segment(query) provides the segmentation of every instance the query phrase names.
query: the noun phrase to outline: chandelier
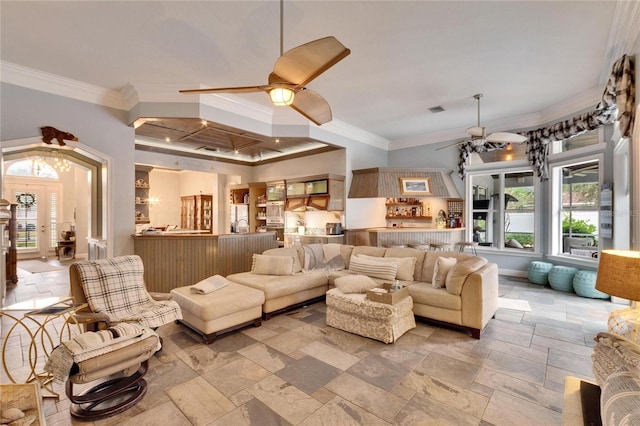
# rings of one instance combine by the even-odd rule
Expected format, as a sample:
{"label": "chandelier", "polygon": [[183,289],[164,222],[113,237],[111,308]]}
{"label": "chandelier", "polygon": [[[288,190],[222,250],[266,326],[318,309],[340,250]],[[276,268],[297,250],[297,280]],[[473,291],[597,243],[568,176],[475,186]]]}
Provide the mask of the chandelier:
{"label": "chandelier", "polygon": [[70,162],[66,159],[62,158],[61,159],[59,155],[54,158],[53,168],[57,171],[62,172],[66,172],[70,171],[71,167],[71,166]]}

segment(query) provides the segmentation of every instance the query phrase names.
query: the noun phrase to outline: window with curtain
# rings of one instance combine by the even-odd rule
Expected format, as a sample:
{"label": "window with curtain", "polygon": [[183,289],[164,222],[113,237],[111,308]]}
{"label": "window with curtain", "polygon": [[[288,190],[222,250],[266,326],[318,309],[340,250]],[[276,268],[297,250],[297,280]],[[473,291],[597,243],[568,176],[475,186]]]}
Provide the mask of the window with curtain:
{"label": "window with curtain", "polygon": [[532,252],[536,250],[536,228],[538,212],[536,210],[536,193],[537,181],[531,168],[517,171],[509,170],[490,172],[470,172],[468,176],[473,196],[473,201],[469,207],[471,211],[473,240],[481,246],[490,248]]}

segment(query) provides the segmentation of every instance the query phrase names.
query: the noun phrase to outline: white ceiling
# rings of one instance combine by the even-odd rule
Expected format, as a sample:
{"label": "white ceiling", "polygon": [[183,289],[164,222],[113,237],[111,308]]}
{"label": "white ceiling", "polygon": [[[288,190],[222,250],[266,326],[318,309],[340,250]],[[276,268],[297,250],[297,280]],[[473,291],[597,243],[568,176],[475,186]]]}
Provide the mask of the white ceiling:
{"label": "white ceiling", "polygon": [[[490,132],[517,128],[498,128],[494,126],[516,126],[519,117],[540,113],[563,101],[602,88],[611,63],[611,25],[617,18],[615,1],[289,1],[284,2],[284,50],[332,34],[353,52],[307,86],[320,93],[331,105],[334,118],[401,145],[405,140],[435,141],[430,135],[465,129],[476,124],[476,104],[473,95],[482,92],[482,120]],[[128,85],[149,84],[188,88],[264,84],[279,53],[279,1],[188,1],[166,2],[138,1],[1,1],[1,60],[109,89],[122,90]],[[258,92],[240,98],[268,107],[267,95]],[[442,104],[446,111],[437,115],[429,112],[428,108]],[[299,121],[297,114],[292,111],[279,119]]]}

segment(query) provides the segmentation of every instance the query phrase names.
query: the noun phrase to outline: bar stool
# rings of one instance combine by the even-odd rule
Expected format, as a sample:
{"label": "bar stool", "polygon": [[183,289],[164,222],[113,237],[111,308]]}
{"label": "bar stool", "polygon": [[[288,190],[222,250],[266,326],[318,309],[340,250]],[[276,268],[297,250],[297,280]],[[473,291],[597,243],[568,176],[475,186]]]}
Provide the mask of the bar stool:
{"label": "bar stool", "polygon": [[453,246],[449,243],[431,242],[433,243],[429,243],[429,248],[434,251],[451,251]]}
{"label": "bar stool", "polygon": [[458,249],[459,252],[464,252],[465,248],[470,247],[472,252],[475,256],[477,256],[477,252],[476,247],[477,243],[475,242],[461,241],[462,242],[457,242],[456,245]]}

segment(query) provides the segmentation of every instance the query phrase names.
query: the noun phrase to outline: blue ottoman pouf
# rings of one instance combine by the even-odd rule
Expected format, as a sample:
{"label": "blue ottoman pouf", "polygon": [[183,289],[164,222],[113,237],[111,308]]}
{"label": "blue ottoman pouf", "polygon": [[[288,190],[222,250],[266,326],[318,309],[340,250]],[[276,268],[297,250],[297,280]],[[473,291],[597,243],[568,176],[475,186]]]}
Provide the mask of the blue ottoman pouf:
{"label": "blue ottoman pouf", "polygon": [[573,292],[573,282],[575,274],[579,271],[578,268],[573,267],[561,266],[553,266],[548,275],[548,280],[551,287],[556,290],[568,292]]}
{"label": "blue ottoman pouf", "polygon": [[527,271],[528,279],[532,283],[544,285],[548,284],[548,273],[552,268],[554,264],[540,261],[532,261],[529,266]]}
{"label": "blue ottoman pouf", "polygon": [[573,286],[575,293],[582,297],[602,299],[608,299],[610,296],[607,294],[599,291],[595,289],[596,280],[597,272],[593,271],[579,270],[575,275],[573,281]]}

